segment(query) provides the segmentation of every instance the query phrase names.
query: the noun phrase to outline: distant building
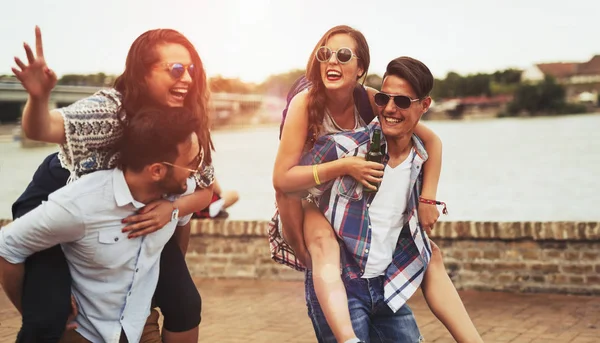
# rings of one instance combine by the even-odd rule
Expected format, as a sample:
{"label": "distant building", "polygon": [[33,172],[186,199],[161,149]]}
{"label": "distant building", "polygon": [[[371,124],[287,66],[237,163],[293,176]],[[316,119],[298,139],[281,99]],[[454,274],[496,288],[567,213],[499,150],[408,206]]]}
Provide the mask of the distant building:
{"label": "distant building", "polygon": [[558,82],[566,86],[568,99],[575,101],[579,99],[580,94],[585,93],[597,94],[600,93],[600,55],[596,55],[586,62],[569,62],[543,63],[537,64],[525,70],[522,75],[522,81],[539,82],[543,80],[547,76],[551,76]]}

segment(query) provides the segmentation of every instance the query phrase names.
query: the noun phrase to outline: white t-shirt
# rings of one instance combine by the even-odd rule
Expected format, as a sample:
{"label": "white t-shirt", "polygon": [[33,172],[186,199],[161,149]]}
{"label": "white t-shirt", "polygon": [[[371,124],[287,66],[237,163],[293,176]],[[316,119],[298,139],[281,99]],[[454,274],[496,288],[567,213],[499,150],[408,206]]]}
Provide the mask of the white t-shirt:
{"label": "white t-shirt", "polygon": [[369,216],[371,224],[371,243],[368,258],[362,278],[372,278],[382,275],[392,261],[394,252],[403,226],[405,221],[405,214],[410,193],[410,178],[412,161],[414,156],[414,150],[412,149],[408,156],[404,161],[394,168],[387,165],[384,170],[384,175],[378,191],[369,207]]}

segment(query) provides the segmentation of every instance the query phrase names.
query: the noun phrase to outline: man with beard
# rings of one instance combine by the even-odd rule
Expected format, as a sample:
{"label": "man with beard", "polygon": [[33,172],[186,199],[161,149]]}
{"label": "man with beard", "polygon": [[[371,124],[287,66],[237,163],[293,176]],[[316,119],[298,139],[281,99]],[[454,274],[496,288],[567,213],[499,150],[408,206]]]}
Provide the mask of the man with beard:
{"label": "man with beard", "polygon": [[183,107],[166,107],[159,109],[143,109],[128,118],[122,138],[123,143],[118,145],[119,159],[118,168],[93,172],[52,193],[46,202],[0,230],[0,281],[5,292],[17,309],[21,312],[21,296],[25,261],[28,256],[58,244],[63,248],[72,278],[72,292],[77,311],[75,318],[76,331],[66,331],[64,339],[69,342],[138,342],[146,334],[156,336],[151,341],[160,341],[159,331],[144,332],[144,326],[151,311],[151,302],[158,281],[161,252],[178,226],[186,225],[192,215],[179,218],[177,207],[173,206],[172,220],[159,230],[147,235],[129,238],[122,219],[133,214],[150,202],[163,198],[173,202],[181,195],[193,193],[196,187],[193,177],[202,164],[203,152],[196,131],[199,124],[198,117]]}

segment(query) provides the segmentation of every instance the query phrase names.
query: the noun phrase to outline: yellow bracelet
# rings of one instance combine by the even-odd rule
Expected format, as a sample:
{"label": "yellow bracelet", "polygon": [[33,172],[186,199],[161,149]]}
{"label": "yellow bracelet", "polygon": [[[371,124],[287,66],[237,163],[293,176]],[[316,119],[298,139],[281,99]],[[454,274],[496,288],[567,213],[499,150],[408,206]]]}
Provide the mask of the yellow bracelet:
{"label": "yellow bracelet", "polygon": [[316,183],[316,185],[321,185],[320,178],[319,180],[317,169],[317,165],[315,165],[317,164],[313,165],[313,176]]}

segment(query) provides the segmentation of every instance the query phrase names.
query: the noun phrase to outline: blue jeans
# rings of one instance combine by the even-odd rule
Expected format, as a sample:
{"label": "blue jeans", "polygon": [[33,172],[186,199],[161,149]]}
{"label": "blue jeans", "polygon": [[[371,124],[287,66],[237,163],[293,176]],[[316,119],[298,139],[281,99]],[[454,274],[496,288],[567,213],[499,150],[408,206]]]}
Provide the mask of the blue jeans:
{"label": "blue jeans", "polygon": [[[422,338],[411,310],[407,304],[394,313],[384,301],[383,291],[384,277],[380,276],[375,278],[344,280],[346,290],[348,298],[348,304],[353,328],[358,338],[367,343],[414,343],[421,342]],[[336,343],[336,339],[327,323],[315,293],[312,277],[312,273],[309,269],[305,274],[305,294],[308,310],[318,342],[323,343]]]}

